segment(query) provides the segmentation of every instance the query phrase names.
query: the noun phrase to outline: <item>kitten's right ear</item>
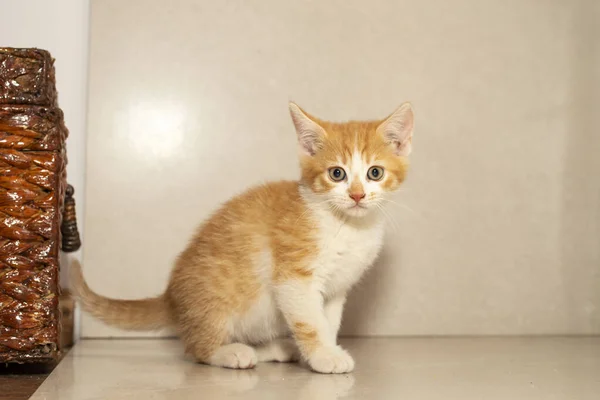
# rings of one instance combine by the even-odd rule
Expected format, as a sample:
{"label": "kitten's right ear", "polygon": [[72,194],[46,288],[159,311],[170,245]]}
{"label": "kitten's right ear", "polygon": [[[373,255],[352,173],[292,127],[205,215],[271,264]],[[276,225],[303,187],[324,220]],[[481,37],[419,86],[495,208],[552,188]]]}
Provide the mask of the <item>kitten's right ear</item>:
{"label": "kitten's right ear", "polygon": [[389,144],[393,146],[395,154],[399,156],[407,156],[411,153],[414,122],[414,117],[412,107],[410,103],[404,103],[385,120],[380,124],[377,130],[388,142]]}
{"label": "kitten's right ear", "polygon": [[297,133],[298,141],[301,150],[309,156],[314,156],[320,147],[321,147],[326,134],[325,130],[297,105],[290,101],[289,106],[291,116]]}

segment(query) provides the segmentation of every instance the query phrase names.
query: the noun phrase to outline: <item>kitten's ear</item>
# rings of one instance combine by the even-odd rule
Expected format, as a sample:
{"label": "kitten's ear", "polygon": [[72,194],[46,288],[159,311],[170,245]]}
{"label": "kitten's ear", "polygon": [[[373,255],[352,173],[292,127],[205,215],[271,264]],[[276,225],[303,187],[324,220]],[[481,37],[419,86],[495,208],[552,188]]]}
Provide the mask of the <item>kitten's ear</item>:
{"label": "kitten's ear", "polygon": [[408,156],[411,152],[411,147],[414,123],[414,117],[412,107],[410,103],[404,103],[384,121],[377,127],[377,132],[383,136],[394,148],[396,155],[401,156]]}
{"label": "kitten's ear", "polygon": [[309,156],[314,156],[321,146],[326,135],[325,130],[297,105],[294,103],[290,103],[289,106],[291,116],[297,133],[298,141],[301,150]]}

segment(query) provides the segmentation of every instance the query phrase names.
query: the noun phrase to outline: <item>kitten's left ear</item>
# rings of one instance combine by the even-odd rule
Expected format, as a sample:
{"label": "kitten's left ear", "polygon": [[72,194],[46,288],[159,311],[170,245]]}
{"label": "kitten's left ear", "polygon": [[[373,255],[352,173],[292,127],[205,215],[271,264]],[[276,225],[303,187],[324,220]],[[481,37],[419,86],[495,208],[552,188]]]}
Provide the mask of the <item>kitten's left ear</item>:
{"label": "kitten's left ear", "polygon": [[411,153],[412,145],[411,147],[414,123],[414,116],[411,104],[409,103],[404,103],[384,121],[377,127],[377,132],[383,136],[394,148],[396,155],[401,156],[407,156]]}
{"label": "kitten's left ear", "polygon": [[325,130],[312,118],[297,105],[295,103],[289,102],[289,109],[297,134],[299,147],[303,153],[310,156],[314,156],[321,147],[324,139],[326,136]]}

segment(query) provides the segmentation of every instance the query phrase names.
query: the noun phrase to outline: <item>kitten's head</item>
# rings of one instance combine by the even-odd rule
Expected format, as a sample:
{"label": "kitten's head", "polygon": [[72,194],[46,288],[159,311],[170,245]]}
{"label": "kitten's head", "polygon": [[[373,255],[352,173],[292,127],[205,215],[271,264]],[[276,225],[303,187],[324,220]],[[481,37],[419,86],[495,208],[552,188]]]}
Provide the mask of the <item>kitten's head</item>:
{"label": "kitten's head", "polygon": [[406,157],[411,151],[411,146],[413,127],[413,112],[410,104],[406,102],[387,118],[381,121],[333,123],[320,120],[308,114],[295,104],[291,102],[290,111],[297,132],[302,172],[302,182],[313,191],[319,200],[327,203],[331,208],[348,216],[364,217],[383,203],[386,195],[398,189],[404,179],[408,163]]}

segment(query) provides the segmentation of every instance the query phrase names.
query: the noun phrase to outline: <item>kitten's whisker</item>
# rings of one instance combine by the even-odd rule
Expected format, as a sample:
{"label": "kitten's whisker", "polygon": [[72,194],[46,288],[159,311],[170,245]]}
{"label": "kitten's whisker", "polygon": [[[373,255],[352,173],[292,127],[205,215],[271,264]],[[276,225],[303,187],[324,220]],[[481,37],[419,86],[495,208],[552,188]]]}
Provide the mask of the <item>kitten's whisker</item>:
{"label": "kitten's whisker", "polygon": [[394,220],[390,218],[390,216],[386,213],[384,209],[380,204],[376,203],[375,204],[377,208],[381,213],[386,221],[389,220],[394,232],[397,232],[397,228],[398,229],[394,222]]}
{"label": "kitten's whisker", "polygon": [[383,205],[382,208],[383,212],[388,215],[391,222],[396,232],[401,228],[397,219],[393,217],[389,210],[387,210]]}
{"label": "kitten's whisker", "polygon": [[405,205],[386,198],[383,198],[380,200],[388,202],[392,204],[402,208],[413,213],[415,215],[422,217],[422,215],[414,210],[408,206]]}

